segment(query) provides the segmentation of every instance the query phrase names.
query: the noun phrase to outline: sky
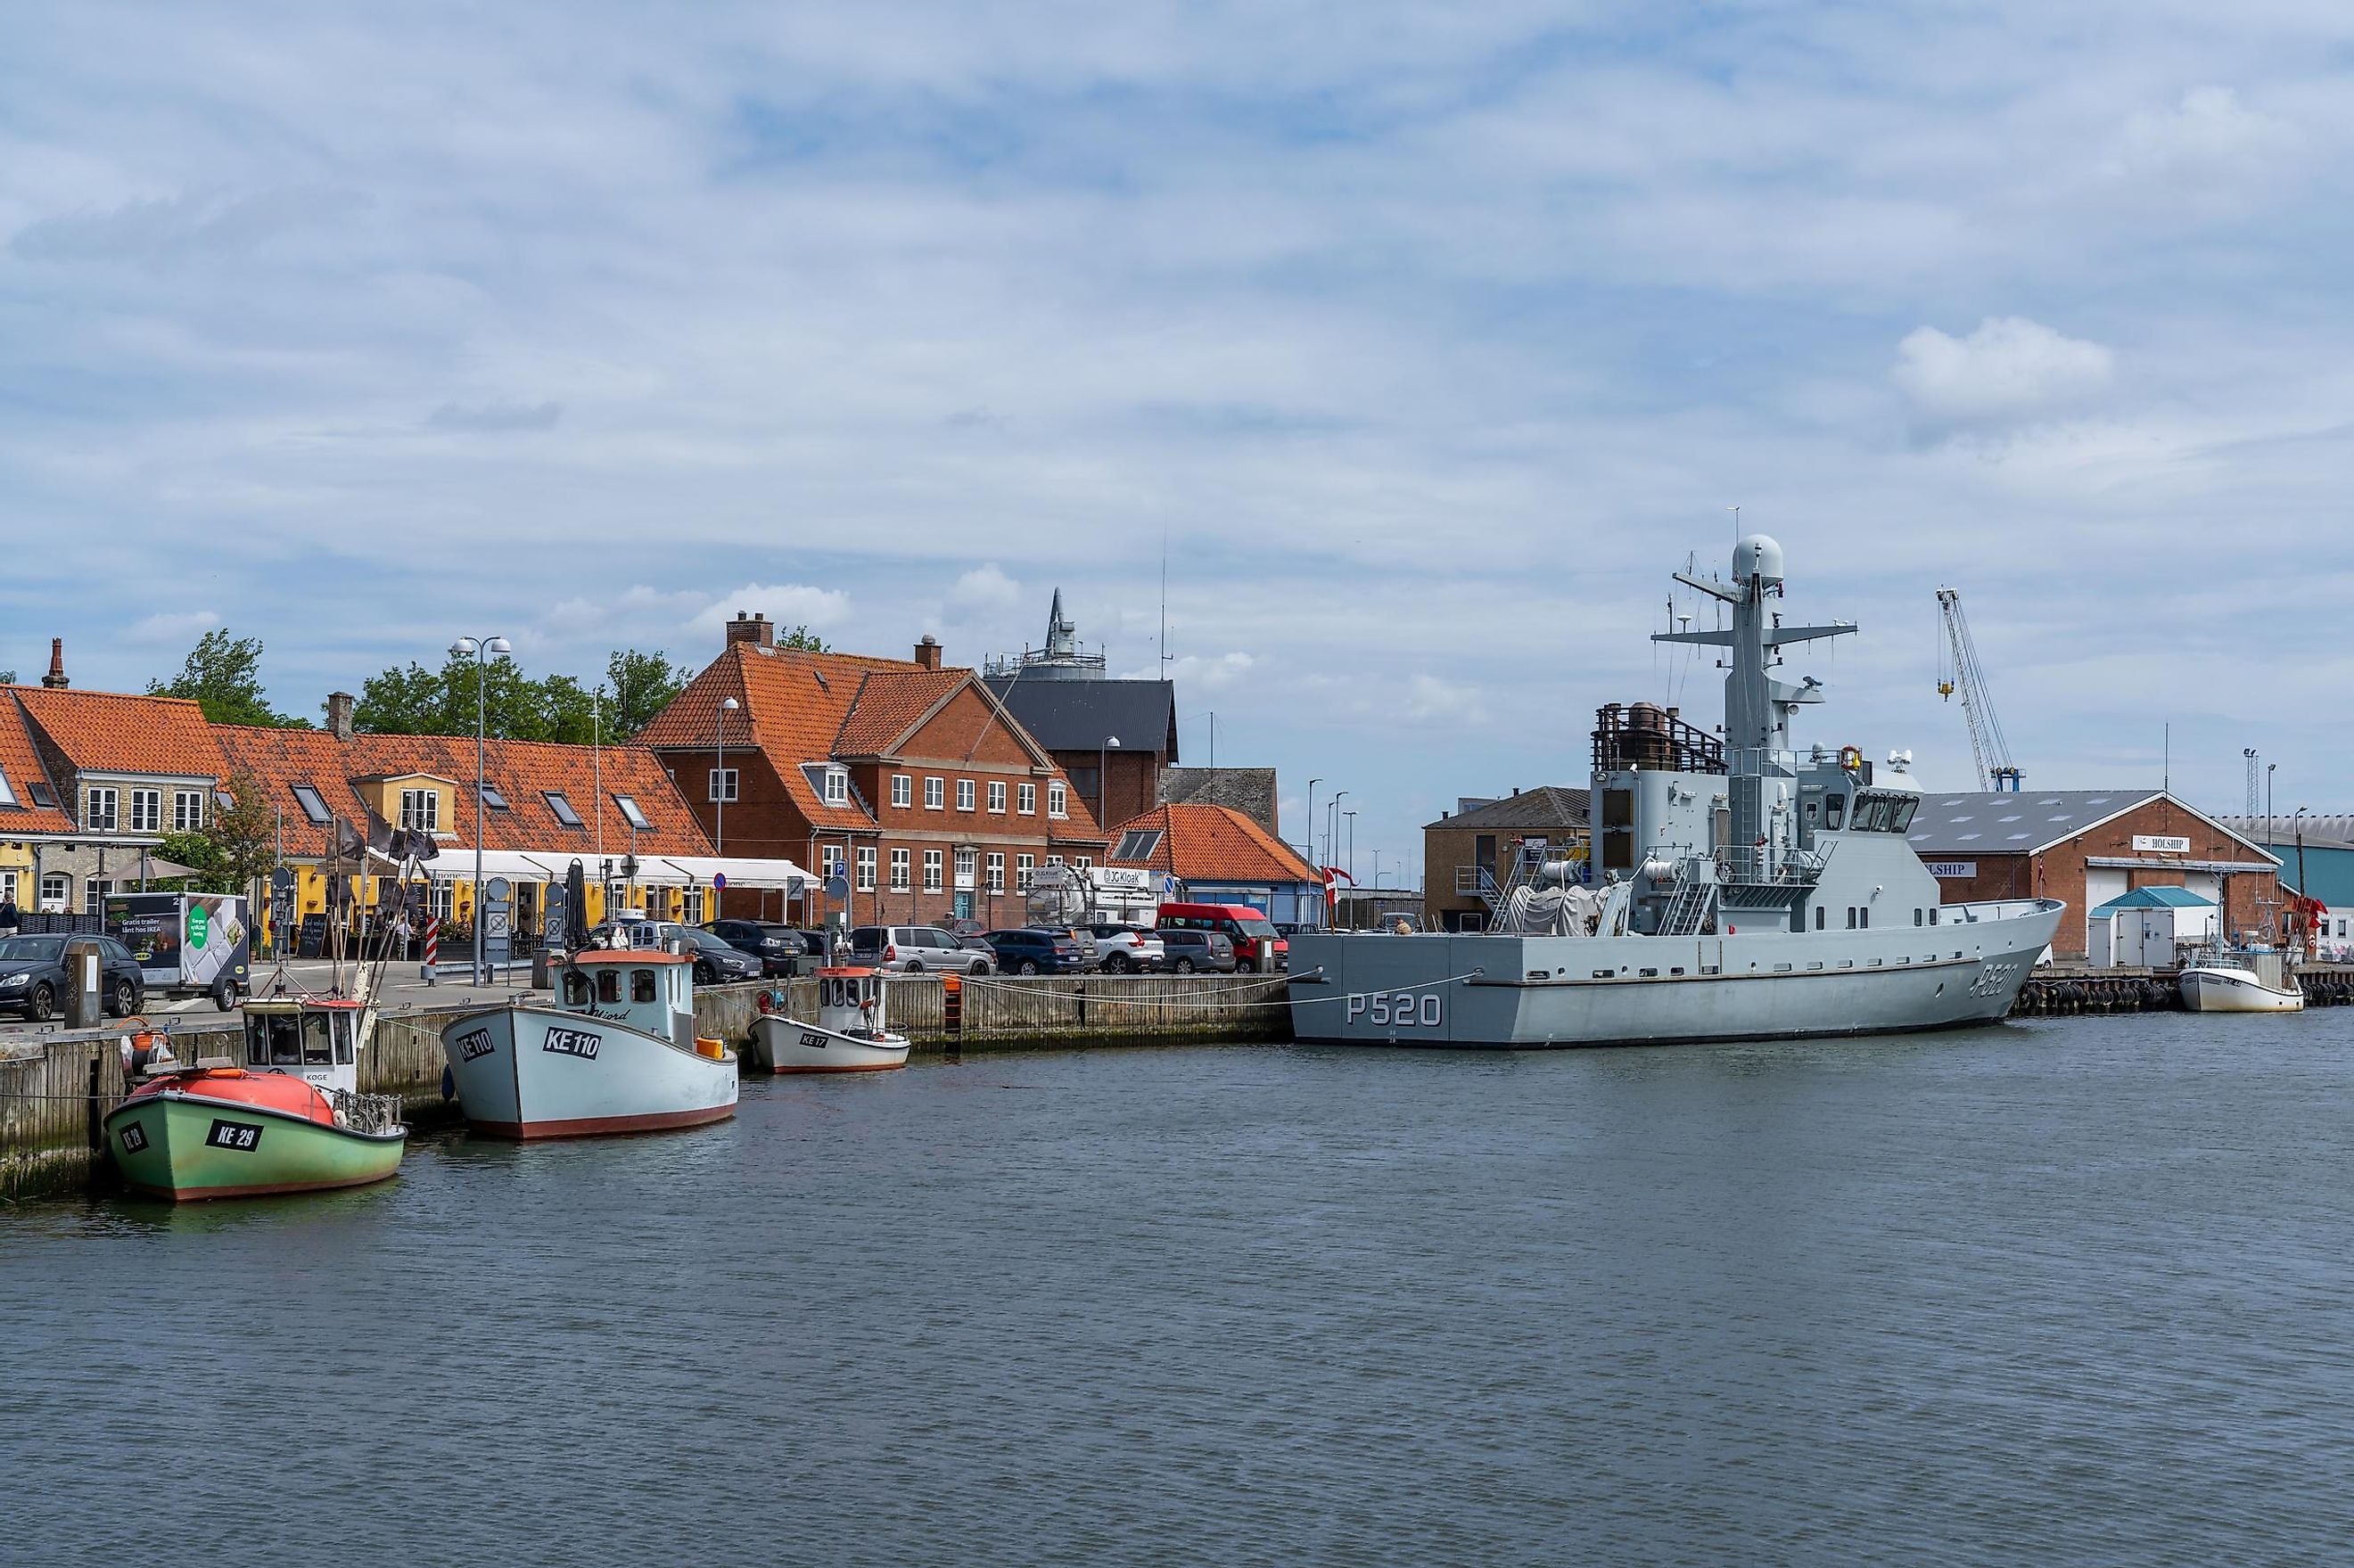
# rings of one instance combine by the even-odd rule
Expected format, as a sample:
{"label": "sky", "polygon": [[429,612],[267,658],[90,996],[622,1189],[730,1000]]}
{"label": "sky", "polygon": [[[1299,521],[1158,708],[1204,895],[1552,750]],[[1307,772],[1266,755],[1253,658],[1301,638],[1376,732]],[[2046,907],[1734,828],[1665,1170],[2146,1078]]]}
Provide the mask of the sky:
{"label": "sky", "polygon": [[1160,668],[1162,586],[1186,762],[1278,767],[1288,839],[1307,837],[1307,789],[1349,791],[1359,881],[1415,875],[1423,824],[1462,797],[1585,780],[1595,706],[1650,697],[1721,717],[1715,671],[1646,641],[1670,622],[1671,570],[1724,566],[1736,526],[1783,543],[1792,613],[1862,628],[1793,667],[1828,683],[1798,739],[1908,751],[1933,789],[1973,783],[1963,714],[1937,694],[1939,586],[1961,591],[2002,725],[2031,787],[2173,786],[2211,810],[2240,808],[2246,747],[2270,765],[2279,810],[2354,810],[2337,704],[2354,679],[2347,478],[2354,453],[2354,9],[2301,0],[1783,4],[1124,4],[120,5],[80,0],[0,11],[0,663],[34,678],[59,636],[77,685],[136,689],[215,625],[262,639],[271,696],[291,713],[464,634],[508,636],[527,670],[592,673],[624,644],[703,663],[738,609],[811,627],[845,651],[900,655],[928,631],[961,663],[1038,642],[1053,589],[1119,674]]}

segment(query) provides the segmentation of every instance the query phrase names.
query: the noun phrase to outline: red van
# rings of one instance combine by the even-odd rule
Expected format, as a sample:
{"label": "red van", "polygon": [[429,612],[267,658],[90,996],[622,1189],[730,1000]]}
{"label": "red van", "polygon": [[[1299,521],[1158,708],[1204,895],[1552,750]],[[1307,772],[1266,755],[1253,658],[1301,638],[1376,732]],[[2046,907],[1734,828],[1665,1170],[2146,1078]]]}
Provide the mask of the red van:
{"label": "red van", "polygon": [[1288,944],[1261,911],[1252,906],[1166,902],[1159,906],[1156,924],[1161,927],[1209,930],[1227,936],[1233,946],[1239,969],[1247,972],[1279,970],[1288,968]]}

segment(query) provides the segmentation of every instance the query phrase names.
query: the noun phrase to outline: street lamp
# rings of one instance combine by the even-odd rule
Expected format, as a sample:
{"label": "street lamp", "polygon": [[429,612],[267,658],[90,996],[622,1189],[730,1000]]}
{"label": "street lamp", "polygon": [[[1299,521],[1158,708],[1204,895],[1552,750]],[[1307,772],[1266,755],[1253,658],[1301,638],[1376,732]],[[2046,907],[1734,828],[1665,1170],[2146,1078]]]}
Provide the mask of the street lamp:
{"label": "street lamp", "polygon": [[1355,885],[1353,873],[1353,820],[1358,811],[1352,809],[1342,813],[1348,820],[1347,849],[1344,868],[1349,877],[1352,890]]}
{"label": "street lamp", "polygon": [[483,846],[484,819],[483,793],[486,758],[486,695],[487,662],[493,658],[505,658],[511,654],[511,646],[502,635],[482,639],[461,637],[451,645],[451,653],[455,660],[472,659],[477,663],[478,685],[477,783],[476,792],[475,861],[473,885],[473,940],[472,976],[475,985],[486,983],[484,969]]}
{"label": "street lamp", "polygon": [[1350,791],[1343,789],[1335,792],[1328,803],[1328,823],[1322,863],[1329,865],[1334,858],[1340,837],[1339,827],[1340,802]]}
{"label": "street lamp", "polygon": [[[738,710],[740,704],[732,696],[722,699],[716,715],[716,760],[711,793],[715,807],[715,858],[724,856],[724,810],[727,790],[724,763],[725,726],[727,715]],[[711,918],[719,918],[719,912],[715,907]]]}
{"label": "street lamp", "polygon": [[1108,814],[1108,750],[1120,748],[1121,743],[1118,736],[1109,736],[1099,747],[1098,786],[1097,810],[1099,828],[1108,828],[1109,824]]}
{"label": "street lamp", "polygon": [[1310,786],[1306,821],[1308,828],[1307,844],[1310,852],[1310,858],[1314,858],[1316,833],[1315,820],[1315,797],[1316,788],[1322,780],[1319,778],[1312,778]]}

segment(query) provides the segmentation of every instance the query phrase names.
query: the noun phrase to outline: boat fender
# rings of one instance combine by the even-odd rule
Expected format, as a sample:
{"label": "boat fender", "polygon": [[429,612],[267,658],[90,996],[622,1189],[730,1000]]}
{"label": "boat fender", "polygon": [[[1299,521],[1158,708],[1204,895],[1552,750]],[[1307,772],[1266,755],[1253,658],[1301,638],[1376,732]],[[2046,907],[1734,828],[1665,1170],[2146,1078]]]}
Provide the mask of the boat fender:
{"label": "boat fender", "polygon": [[1840,747],[1838,756],[1839,765],[1843,771],[1851,773],[1860,772],[1862,765],[1862,754],[1860,747],[1850,745]]}
{"label": "boat fender", "polygon": [[440,1085],[442,1098],[446,1102],[456,1098],[456,1088],[452,1071],[445,1065]]}
{"label": "boat fender", "polygon": [[764,1015],[771,1013],[775,1008],[774,992],[764,991],[757,995],[756,1005],[758,1012]]}

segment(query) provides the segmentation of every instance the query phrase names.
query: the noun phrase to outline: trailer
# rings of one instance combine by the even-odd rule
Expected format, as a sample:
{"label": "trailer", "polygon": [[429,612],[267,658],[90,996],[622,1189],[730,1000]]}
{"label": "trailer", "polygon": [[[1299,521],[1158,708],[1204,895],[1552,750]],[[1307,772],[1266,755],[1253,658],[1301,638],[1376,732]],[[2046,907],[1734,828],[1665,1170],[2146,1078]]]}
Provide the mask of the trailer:
{"label": "trailer", "polygon": [[240,895],[188,892],[153,892],[110,894],[104,901],[106,932],[122,942],[140,964],[148,991],[181,995],[209,994],[220,1011],[231,1011],[240,995],[250,993],[251,927],[247,900]]}

